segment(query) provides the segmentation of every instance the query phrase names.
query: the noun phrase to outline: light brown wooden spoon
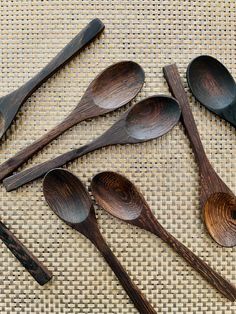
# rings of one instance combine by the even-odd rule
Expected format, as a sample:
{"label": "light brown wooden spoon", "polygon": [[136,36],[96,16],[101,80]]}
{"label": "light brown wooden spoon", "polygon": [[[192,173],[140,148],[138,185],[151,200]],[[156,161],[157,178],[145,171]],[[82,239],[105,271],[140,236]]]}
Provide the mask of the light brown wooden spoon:
{"label": "light brown wooden spoon", "polygon": [[182,120],[187,132],[188,137],[191,143],[200,171],[200,182],[201,186],[200,197],[200,204],[203,210],[204,221],[210,234],[215,241],[222,246],[231,247],[236,245],[236,198],[234,194],[218,175],[213,168],[208,159],[204,150],[191,109],[189,105],[188,98],[184,88],[176,65],[172,64],[164,67],[163,69],[166,80],[173,95],[179,102],[182,110]]}
{"label": "light brown wooden spoon", "polygon": [[156,314],[156,312],[135,284],[131,280],[127,273],[118,260],[114,255],[108,246],[100,232],[96,218],[94,209],[90,195],[80,180],[70,172],[62,169],[54,169],[47,174],[43,182],[43,190],[45,198],[48,204],[58,217],[62,219],[66,224],[82,234],[92,242],[99,251],[113,271],[134,304],[141,314]]}
{"label": "light brown wooden spoon", "polygon": [[136,104],[121,116],[119,120],[111,126],[108,130],[91,142],[77,149],[72,150],[57,157],[7,178],[3,182],[8,192],[29,182],[38,178],[54,168],[60,167],[67,163],[92,151],[109,145],[135,143],[141,143],[162,136],[168,132],[178,123],[181,113],[179,106],[175,99],[162,95],[157,96],[153,96],[145,99]]}
{"label": "light brown wooden spoon", "polygon": [[108,212],[114,216],[131,224],[137,226],[150,232],[161,238],[165,242],[181,256],[213,286],[226,297],[233,302],[236,297],[236,291],[235,287],[222,277],[203,261],[168,232],[156,219],[141,193],[136,188],[127,178],[117,173],[108,171],[100,173],[93,177],[91,186],[93,194],[98,204]]}
{"label": "light brown wooden spoon", "polygon": [[73,126],[86,119],[98,116],[114,110],[130,102],[137,94],[143,86],[145,76],[142,68],[137,63],[130,61],[123,61],[118,63],[114,64],[107,68],[102,72],[91,82],[82,98],[75,108],[63,121],[37,140],[0,165],[0,180],[1,180],[11,173],[26,161],[33,155],[58,136]]}

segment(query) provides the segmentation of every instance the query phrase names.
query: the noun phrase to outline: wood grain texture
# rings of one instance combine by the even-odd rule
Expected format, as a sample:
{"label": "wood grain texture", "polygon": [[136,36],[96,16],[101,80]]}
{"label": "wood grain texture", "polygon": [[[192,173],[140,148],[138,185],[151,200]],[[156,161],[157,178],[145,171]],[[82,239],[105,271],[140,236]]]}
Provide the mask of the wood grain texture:
{"label": "wood grain texture", "polygon": [[236,298],[236,289],[234,286],[221,276],[174,237],[158,222],[145,200],[143,196],[127,178],[117,173],[111,172],[102,172],[93,177],[91,186],[92,192],[98,204],[108,212],[114,216],[131,224],[137,226],[154,234],[159,237],[181,256],[213,286],[227,298],[233,302]]}
{"label": "wood grain texture", "polygon": [[3,183],[7,190],[10,191],[15,189],[42,176],[50,170],[57,167],[60,167],[67,163],[92,151],[109,145],[134,143],[138,143],[160,137],[171,130],[178,122],[181,114],[179,106],[175,99],[162,95],[147,98],[138,103],[125,113],[124,113],[120,119],[104,133],[93,141],[86,145],[78,149],[75,149],[61,155],[51,160],[35,166],[5,179]]}
{"label": "wood grain texture", "polygon": [[64,132],[76,124],[86,119],[95,117],[104,114],[128,103],[135,97],[142,87],[144,82],[145,77],[143,69],[136,63],[131,61],[123,61],[112,65],[99,74],[89,85],[84,95],[73,111],[59,124],[40,138],[0,165],[0,180],[1,180],[11,173],[47,144]]}
{"label": "wood grain texture", "polygon": [[41,285],[43,285],[50,281],[52,277],[52,273],[31,253],[29,251],[12,233],[1,221],[0,224],[0,238],[25,268],[37,282]]}
{"label": "wood grain texture", "polygon": [[187,78],[189,87],[193,94],[199,102],[203,105],[208,109],[221,117],[229,122],[236,128],[236,84],[232,76],[229,72],[225,66],[216,59],[210,56],[203,55],[197,57],[191,61],[187,69]]}
{"label": "wood grain texture", "polygon": [[139,312],[142,314],[153,314],[157,313],[136,285],[132,281],[125,270],[108,246],[100,232],[97,222],[91,198],[88,192],[80,180],[70,172],[62,169],[55,169],[46,174],[43,184],[43,189],[45,198],[48,204],[57,215],[67,224],[74,229],[81,233],[92,242],[104,258],[115,274],[119,281]]}
{"label": "wood grain texture", "polygon": [[60,51],[40,72],[22,86],[16,90],[5,96],[0,99],[0,136],[1,138],[10,125],[16,114],[23,103],[31,96],[33,92],[37,89],[49,78],[59,70],[103,31],[105,25],[98,19],[94,19]]}
{"label": "wood grain texture", "polygon": [[[170,89],[173,95],[179,102],[182,112],[183,123],[186,129],[187,134],[192,146],[200,171],[200,203],[203,210],[204,221],[209,232],[213,239],[220,245],[230,247],[236,245],[236,219],[232,217],[236,217],[236,206],[232,206],[232,198],[234,198],[233,204],[235,201],[235,197],[233,193],[217,174],[210,163],[205,153],[189,103],[187,95],[185,91],[176,65],[174,64],[163,68],[164,74]],[[214,220],[218,222],[217,224],[211,224]],[[229,210],[232,214],[228,214]]]}

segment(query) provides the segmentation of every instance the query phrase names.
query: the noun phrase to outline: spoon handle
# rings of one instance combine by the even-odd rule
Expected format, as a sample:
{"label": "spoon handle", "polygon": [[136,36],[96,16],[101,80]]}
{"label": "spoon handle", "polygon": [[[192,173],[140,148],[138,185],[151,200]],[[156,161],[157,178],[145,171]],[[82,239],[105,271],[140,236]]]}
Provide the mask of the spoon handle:
{"label": "spoon handle", "polygon": [[49,78],[55,73],[59,70],[75,56],[79,52],[91,42],[96,36],[102,32],[104,28],[104,24],[97,18],[93,20],[72,39],[53,59],[37,74],[31,79],[27,82],[21,87],[19,89],[19,93],[21,94],[20,98],[24,101],[29,98],[36,89],[40,86]]}
{"label": "spoon handle", "polygon": [[187,134],[192,145],[193,150],[197,161],[199,165],[200,169],[205,170],[211,166],[205,153],[199,134],[188,100],[188,98],[183,86],[176,64],[172,64],[164,67],[163,69],[164,75],[169,86],[170,90],[173,95],[178,101],[181,107],[182,113],[182,119],[187,132]]}
{"label": "spoon handle", "polygon": [[0,223],[0,237],[5,244],[25,268],[40,285],[43,285],[47,283],[52,277],[52,273],[23,245],[11,232],[1,221]]}
{"label": "spoon handle", "polygon": [[106,146],[100,140],[101,136],[95,140],[87,145],[85,145],[77,149],[72,150],[60,155],[55,158],[42,163],[11,176],[3,180],[3,183],[7,191],[11,191],[42,176],[52,169],[60,167],[73,160],[101,147]]}
{"label": "spoon handle", "polygon": [[194,269],[200,273],[203,278],[204,278],[213,286],[227,298],[233,302],[236,298],[236,289],[230,282],[223,278],[220,274],[215,271],[207,264],[186,247],[173,236],[166,230],[156,221],[150,228],[149,232],[150,231],[159,237],[171,247],[175,251],[187,261]]}
{"label": "spoon handle", "polygon": [[116,257],[110,249],[102,237],[100,237],[94,241],[93,242],[94,244],[100,252],[116,276],[126,292],[127,293],[137,309],[141,314],[155,314],[157,313],[152,306],[147,300],[138,287],[134,284],[129,276]]}

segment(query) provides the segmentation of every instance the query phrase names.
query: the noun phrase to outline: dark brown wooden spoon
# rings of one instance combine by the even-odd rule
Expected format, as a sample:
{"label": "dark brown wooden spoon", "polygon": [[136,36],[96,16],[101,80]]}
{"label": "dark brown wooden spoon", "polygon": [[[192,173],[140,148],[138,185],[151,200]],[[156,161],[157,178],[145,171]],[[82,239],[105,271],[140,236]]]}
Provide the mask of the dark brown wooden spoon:
{"label": "dark brown wooden spoon", "polygon": [[0,238],[5,244],[8,248],[15,256],[25,268],[37,282],[41,285],[43,285],[50,281],[52,277],[52,273],[29,251],[13,234],[0,220]]}
{"label": "dark brown wooden spoon", "polygon": [[64,132],[76,124],[86,119],[98,116],[116,109],[130,102],[137,94],[143,86],[145,76],[142,68],[137,63],[130,61],[123,61],[112,65],[99,74],[90,84],[82,98],[73,111],[59,124],[40,138],[8,160],[1,165],[0,166],[0,180],[1,180],[11,173],[32,156],[50,142]]}
{"label": "dark brown wooden spoon", "polygon": [[43,190],[45,198],[48,204],[58,217],[62,219],[66,224],[82,234],[92,242],[99,251],[113,271],[134,304],[141,314],[151,314],[157,313],[146,299],[139,289],[131,280],[127,273],[118,260],[114,255],[108,246],[100,232],[97,222],[94,209],[90,195],[80,180],[70,172],[62,169],[54,169],[47,174],[43,182]]}
{"label": "dark brown wooden spoon", "polygon": [[16,90],[5,96],[0,99],[0,139],[9,127],[16,114],[23,103],[31,96],[33,92],[37,89],[49,78],[60,69],[67,63],[79,52],[85,47],[102,32],[105,26],[99,19],[94,19],[76,36],[57,54],[55,58],[50,61],[40,72],[22,86]]}
{"label": "dark brown wooden spoon", "polygon": [[137,226],[150,232],[161,238],[165,242],[181,256],[212,285],[227,298],[232,301],[234,301],[236,297],[236,288],[221,276],[174,237],[158,222],[145,200],[143,196],[127,178],[117,173],[111,172],[103,172],[96,175],[92,180],[91,189],[92,187],[92,192],[98,204],[108,212],[114,216],[131,224]]}
{"label": "dark brown wooden spoon", "polygon": [[207,228],[210,234],[215,241],[222,246],[231,247],[236,245],[236,199],[233,193],[217,174],[210,163],[207,157],[202,144],[194,119],[191,109],[189,105],[188,98],[181,81],[177,66],[175,64],[164,67],[164,74],[170,89],[174,97],[179,101],[182,112],[183,123],[186,129],[188,137],[191,143],[200,171],[200,182],[201,186],[200,197],[200,204],[203,210],[204,220]]}
{"label": "dark brown wooden spoon", "polygon": [[8,192],[25,184],[42,176],[50,170],[61,166],[74,159],[105,146],[117,144],[139,143],[160,137],[171,130],[178,122],[181,114],[179,106],[175,99],[163,95],[146,98],[133,106],[133,107],[123,114],[121,118],[103,134],[88,144],[77,149],[72,150],[57,157],[7,178],[3,182]]}
{"label": "dark brown wooden spoon", "polygon": [[232,76],[225,66],[216,59],[210,56],[205,55],[201,55],[192,60],[187,69],[187,78],[189,87],[193,94],[199,102],[211,111],[218,115],[229,122],[236,128],[236,84]]}

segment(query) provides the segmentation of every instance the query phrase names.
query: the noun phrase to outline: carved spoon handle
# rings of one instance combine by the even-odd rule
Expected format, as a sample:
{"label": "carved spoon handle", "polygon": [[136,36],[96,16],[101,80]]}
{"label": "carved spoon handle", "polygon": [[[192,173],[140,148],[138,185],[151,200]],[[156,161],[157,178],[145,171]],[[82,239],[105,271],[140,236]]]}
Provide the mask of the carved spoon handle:
{"label": "carved spoon handle", "polygon": [[40,285],[43,285],[47,283],[52,277],[52,273],[23,245],[11,232],[1,221],[0,223],[0,238],[11,251],[20,262]]}

